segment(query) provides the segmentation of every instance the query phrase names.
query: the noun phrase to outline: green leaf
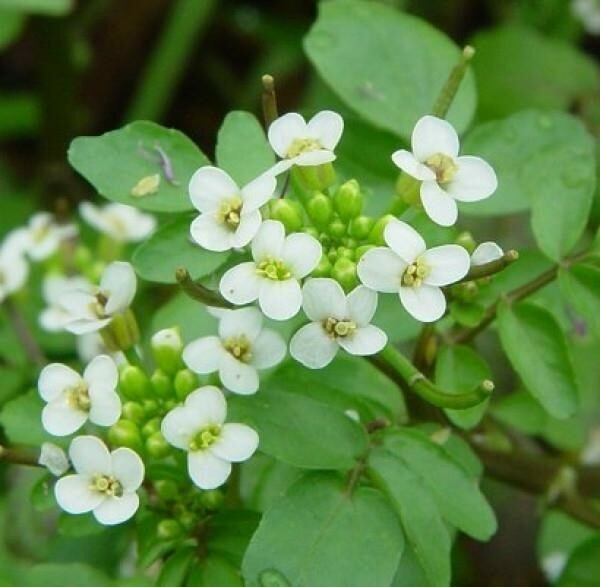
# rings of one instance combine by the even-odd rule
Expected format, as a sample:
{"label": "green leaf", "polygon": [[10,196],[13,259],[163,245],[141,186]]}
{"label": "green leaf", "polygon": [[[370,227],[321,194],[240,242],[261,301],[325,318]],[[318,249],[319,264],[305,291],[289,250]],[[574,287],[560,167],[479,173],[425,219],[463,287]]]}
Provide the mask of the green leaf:
{"label": "green leaf", "polygon": [[341,411],[307,397],[271,389],[252,396],[232,396],[229,401],[229,421],[246,423],[256,429],[260,438],[259,450],[289,464],[302,468],[315,469],[349,469],[353,467],[356,459],[364,453],[367,447],[367,439],[364,431],[360,426]]}
{"label": "green leaf", "polygon": [[267,140],[262,126],[253,114],[242,111],[233,111],[226,116],[218,133],[216,149],[216,159],[218,166],[227,171],[241,188],[275,164],[275,155]]}
{"label": "green leaf", "polygon": [[2,6],[2,2],[0,0],[0,51],[9,45],[18,37],[22,30],[25,22],[25,15],[17,11],[7,10]]}
{"label": "green leaf", "polygon": [[404,462],[384,449],[374,449],[369,456],[369,473],[375,480],[376,485],[388,496],[402,523],[407,539],[422,566],[431,587],[446,587],[450,585],[451,572],[450,557],[452,543],[449,533],[431,493],[424,487],[418,476],[405,466]]}
{"label": "green leaf", "polygon": [[478,540],[487,540],[495,533],[497,526],[494,513],[479,489],[470,472],[444,447],[434,442],[425,434],[418,430],[403,428],[388,431],[384,437],[383,448],[398,458],[414,473],[420,478],[422,483],[429,489],[442,515],[449,523]]}
{"label": "green leaf", "polygon": [[207,550],[210,556],[217,556],[228,562],[236,568],[240,567],[249,542],[258,525],[261,517],[257,512],[237,509],[235,510],[223,510],[211,517],[209,521],[208,532],[210,539],[207,545]]}
{"label": "green leaf", "polygon": [[196,556],[197,549],[191,546],[187,546],[179,549],[164,562],[156,583],[156,587],[179,587],[183,586],[191,566]]}
{"label": "green leaf", "polygon": [[61,16],[67,14],[72,10],[74,4],[74,0],[0,0],[0,10],[13,10],[29,14],[39,14],[47,16]]}
{"label": "green leaf", "polygon": [[600,269],[590,265],[577,265],[567,269],[560,269],[558,277],[561,290],[566,299],[581,316],[594,333],[596,337],[600,338]]}
{"label": "green leaf", "polygon": [[[137,121],[117,130],[95,137],[79,137],[73,140],[68,151],[68,158],[71,165],[92,184],[99,193],[108,199],[151,211],[162,212],[179,212],[193,209],[188,193],[188,186],[191,176],[199,167],[209,164],[209,160],[190,139],[180,132],[148,121]],[[160,175],[160,185],[156,192],[137,197],[131,195],[131,191],[142,179],[156,174]],[[158,148],[168,158],[173,176],[171,181],[166,177]]]}
{"label": "green leaf", "polygon": [[163,283],[175,283],[175,270],[179,267],[186,267],[194,280],[210,275],[225,263],[230,256],[230,252],[215,252],[206,250],[194,243],[191,239],[189,231],[191,219],[184,217],[172,221],[165,224],[148,239],[138,246],[134,252],[131,261],[138,275],[148,281]]}
{"label": "green leaf", "polygon": [[57,563],[42,563],[34,566],[27,570],[21,578],[21,587],[110,587],[112,582],[107,576],[90,566],[78,563],[63,564]]}
{"label": "green leaf", "polygon": [[570,109],[578,99],[597,92],[600,87],[598,70],[591,58],[564,42],[546,37],[530,29],[519,26],[503,26],[479,34],[471,41],[477,52],[473,62],[476,77],[478,94],[478,113],[483,119],[499,118],[525,108]]}
{"label": "green leaf", "polygon": [[[305,39],[304,45],[306,53],[322,78],[347,105],[368,121],[379,127],[393,132],[408,141],[415,123],[422,116],[430,112],[452,68],[459,61],[460,51],[446,36],[422,20],[382,4],[355,0],[336,0],[319,5],[319,17]],[[472,118],[476,100],[473,76],[468,73],[449,112],[448,118],[458,131],[464,130]]]}
{"label": "green leaf", "polygon": [[519,303],[513,306],[502,303],[498,312],[498,329],[502,346],[515,370],[519,375],[528,391],[535,397],[549,414],[560,419],[569,417],[575,412],[578,402],[575,374],[572,367],[563,333],[553,316],[545,309],[531,303]]}
{"label": "green leaf", "polygon": [[571,555],[557,583],[557,587],[597,587],[600,574],[600,536],[596,536],[586,541],[575,549]]}
{"label": "green leaf", "polygon": [[[492,165],[498,177],[498,188],[490,198],[477,202],[461,205],[461,209],[465,214],[482,215],[495,215],[510,214],[526,210],[534,205],[538,217],[541,212],[538,208],[545,205],[554,210],[560,205],[566,209],[569,219],[579,209],[585,210],[589,203],[588,191],[593,183],[591,176],[595,173],[589,137],[578,120],[566,113],[549,111],[550,112],[532,111],[519,112],[501,120],[484,123],[474,128],[467,136],[462,147],[462,153],[480,156]],[[573,203],[575,210],[567,209]],[[586,177],[579,178],[578,173]]]}
{"label": "green leaf", "polygon": [[32,488],[30,497],[33,508],[38,512],[43,512],[56,507],[56,502],[53,491],[54,479],[50,474],[43,474],[33,486]]}
{"label": "green leaf", "polygon": [[91,513],[80,515],[75,515],[63,513],[59,518],[58,527],[58,533],[65,536],[78,537],[99,534],[106,530],[106,527],[99,523]]}
{"label": "green leaf", "polygon": [[161,329],[179,326],[183,340],[187,343],[201,336],[205,336],[215,334],[216,330],[216,319],[208,313],[205,306],[199,302],[191,298],[184,293],[180,292],[174,296],[155,313],[152,322],[152,328],[153,332]]}
{"label": "green leaf", "polygon": [[224,560],[214,556],[209,556],[200,563],[193,566],[191,570],[186,583],[186,587],[244,587],[239,570],[232,566]]}
{"label": "green leaf", "polygon": [[49,440],[50,438],[43,428],[41,422],[41,412],[44,404],[36,390],[32,390],[9,401],[5,404],[0,412],[0,425],[3,426],[5,434],[12,443],[39,447],[44,442]]}
{"label": "green leaf", "polygon": [[[248,587],[265,587],[270,584],[293,587],[345,587],[351,585],[389,585],[393,579],[402,551],[404,542],[400,525],[380,492],[370,488],[358,487],[351,494],[345,490],[344,480],[332,474],[317,473],[304,476],[265,514],[246,552],[242,569]],[[267,583],[268,578],[274,575],[280,578],[280,583]]]}
{"label": "green leaf", "polygon": [[[469,347],[460,345],[455,346],[443,346],[438,355],[435,372],[435,381],[444,391],[457,394],[470,392],[475,388],[485,379],[491,379],[491,370],[485,361],[479,354]],[[487,408],[489,399],[476,406],[463,410],[445,410],[446,415],[456,425],[465,429],[473,428],[480,422]]]}

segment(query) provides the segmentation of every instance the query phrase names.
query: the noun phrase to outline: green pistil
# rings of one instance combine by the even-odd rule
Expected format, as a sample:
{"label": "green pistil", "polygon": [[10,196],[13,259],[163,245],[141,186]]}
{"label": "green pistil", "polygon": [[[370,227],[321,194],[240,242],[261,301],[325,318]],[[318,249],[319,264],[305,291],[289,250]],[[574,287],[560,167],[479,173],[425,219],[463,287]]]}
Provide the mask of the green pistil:
{"label": "green pistil", "polygon": [[242,206],[243,202],[241,198],[235,196],[221,203],[217,213],[217,219],[231,229],[234,230],[239,226]]}
{"label": "green pistil", "polygon": [[195,451],[204,450],[210,447],[219,438],[221,431],[221,427],[214,424],[204,428],[196,434],[190,442],[189,447],[189,451]]}
{"label": "green pistil", "polygon": [[323,148],[321,144],[317,139],[309,138],[301,138],[293,141],[291,145],[286,154],[287,158],[292,158],[297,156],[305,152],[309,152],[322,149]]}
{"label": "green pistil", "polygon": [[423,280],[430,272],[429,267],[420,259],[418,259],[408,266],[402,277],[402,284],[406,286],[419,287],[422,285]]}
{"label": "green pistil", "polygon": [[245,363],[249,363],[252,357],[251,348],[251,343],[244,334],[239,337],[232,337],[226,340],[223,344],[225,349],[235,358]]}
{"label": "green pistil", "polygon": [[458,168],[453,159],[445,154],[438,153],[429,157],[424,163],[435,173],[438,183],[443,184],[449,183],[454,177]]}
{"label": "green pistil", "polygon": [[352,335],[356,331],[357,327],[356,323],[351,320],[337,320],[336,318],[330,317],[323,322],[323,326],[328,335],[333,339],[346,337]]}
{"label": "green pistil", "polygon": [[98,318],[105,318],[105,307],[108,300],[108,295],[102,292],[98,292],[95,296],[95,300],[90,304],[91,310]]}
{"label": "green pistil", "polygon": [[85,383],[81,383],[67,390],[67,403],[74,409],[85,412],[89,412],[91,406],[91,402],[87,386]]}
{"label": "green pistil", "polygon": [[289,279],[291,276],[291,272],[281,260],[267,259],[260,262],[257,267],[256,271],[258,275],[262,276],[275,281],[283,281]]}
{"label": "green pistil", "polygon": [[109,497],[122,497],[123,493],[123,489],[122,486],[118,480],[112,476],[104,475],[96,475],[92,480],[90,487],[91,490],[101,493]]}

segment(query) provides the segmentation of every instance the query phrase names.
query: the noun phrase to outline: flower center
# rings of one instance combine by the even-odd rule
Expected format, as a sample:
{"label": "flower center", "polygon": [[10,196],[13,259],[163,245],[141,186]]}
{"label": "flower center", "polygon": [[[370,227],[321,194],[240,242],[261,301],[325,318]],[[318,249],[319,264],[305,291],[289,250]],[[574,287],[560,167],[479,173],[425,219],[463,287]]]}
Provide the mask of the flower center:
{"label": "flower center", "polygon": [[317,139],[311,138],[298,138],[293,141],[290,146],[286,154],[287,158],[292,158],[297,156],[304,152],[308,152],[322,149],[323,148],[321,144]]}
{"label": "flower center", "polygon": [[215,424],[211,424],[198,432],[191,440],[189,446],[190,451],[195,451],[204,450],[210,447],[219,438],[221,431],[221,427]]}
{"label": "flower center", "polygon": [[247,363],[251,360],[252,356],[251,349],[251,343],[244,334],[238,337],[232,337],[224,341],[223,346],[232,356],[242,362]]}
{"label": "flower center", "polygon": [[269,258],[260,262],[257,267],[256,271],[258,275],[262,276],[275,281],[281,281],[289,279],[291,276],[291,272],[281,260],[277,260]]}
{"label": "flower center", "polygon": [[69,406],[74,409],[85,412],[89,412],[91,405],[91,401],[89,395],[88,388],[85,383],[82,382],[77,385],[67,390],[67,401]]}
{"label": "flower center", "polygon": [[416,287],[421,287],[423,280],[430,274],[430,269],[422,259],[418,259],[407,267],[402,277],[402,285]]}
{"label": "flower center", "polygon": [[221,203],[217,212],[217,219],[231,229],[234,230],[239,226],[242,206],[243,202],[241,198],[236,196],[228,200],[224,201]]}
{"label": "flower center", "polygon": [[351,335],[356,331],[357,327],[356,323],[351,320],[339,320],[333,317],[329,317],[323,321],[323,327],[329,336],[333,339],[346,337]]}
{"label": "flower center", "polygon": [[123,493],[123,489],[121,483],[114,477],[100,474],[93,477],[90,487],[91,490],[96,491],[105,495],[108,497],[122,497]]}
{"label": "flower center", "polygon": [[108,213],[105,217],[108,223],[108,224],[112,225],[113,230],[123,238],[127,236],[128,232],[127,225],[120,216],[116,213]]}
{"label": "flower center", "polygon": [[50,231],[51,226],[50,222],[46,221],[38,226],[32,230],[30,234],[32,239],[35,243],[39,243],[47,236]]}
{"label": "flower center", "polygon": [[452,158],[441,153],[437,153],[429,157],[424,163],[435,173],[438,183],[443,184],[447,184],[453,179],[458,167]]}
{"label": "flower center", "polygon": [[108,300],[108,293],[102,292],[98,292],[95,296],[95,301],[91,303],[91,309],[94,314],[99,318],[105,317],[105,307]]}

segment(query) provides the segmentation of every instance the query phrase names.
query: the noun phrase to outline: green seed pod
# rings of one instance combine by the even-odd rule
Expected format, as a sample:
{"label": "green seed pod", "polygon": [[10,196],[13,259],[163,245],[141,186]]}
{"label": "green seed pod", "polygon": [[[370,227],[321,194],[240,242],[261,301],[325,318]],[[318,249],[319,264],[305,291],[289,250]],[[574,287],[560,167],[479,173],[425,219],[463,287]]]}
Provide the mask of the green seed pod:
{"label": "green seed pod", "polygon": [[371,217],[362,215],[356,217],[351,220],[349,224],[348,233],[354,238],[359,240],[363,240],[367,238],[375,223],[375,220]]}
{"label": "green seed pod", "polygon": [[147,452],[151,457],[159,459],[163,458],[169,455],[171,451],[171,447],[159,430],[148,437],[145,444]]}
{"label": "green seed pod", "polygon": [[368,245],[363,245],[356,248],[355,253],[355,261],[357,261],[369,250],[375,247],[371,244],[366,244]]}
{"label": "green seed pod", "polygon": [[157,366],[167,374],[172,374],[183,367],[183,363],[181,357],[184,345],[178,328],[167,328],[157,332],[152,336],[151,343],[151,347],[154,360]]}
{"label": "green seed pod", "polygon": [[296,202],[287,199],[279,198],[278,199],[274,199],[269,202],[269,208],[270,218],[280,221],[284,226],[287,233],[297,232],[303,227],[303,220],[302,207]]}
{"label": "green seed pod", "polygon": [[358,285],[358,281],[356,267],[356,262],[344,257],[338,259],[334,265],[331,274],[334,279],[338,281],[344,290],[348,292]]}
{"label": "green seed pod", "polygon": [[132,400],[140,400],[150,395],[150,388],[148,376],[139,367],[132,365],[126,365],[120,370],[119,381],[119,388],[125,397]]}
{"label": "green seed pod", "polygon": [[379,246],[385,245],[384,232],[386,225],[392,220],[396,218],[392,215],[388,214],[379,218],[375,223],[372,229],[369,234],[368,240],[373,244]]}
{"label": "green seed pod", "polygon": [[355,179],[351,179],[340,186],[333,198],[335,209],[343,220],[348,221],[358,216],[362,209],[364,203],[359,184]]}
{"label": "green seed pod", "polygon": [[170,376],[160,369],[156,369],[152,375],[150,380],[151,380],[152,387],[157,397],[168,398],[172,397],[174,392],[173,383]]}
{"label": "green seed pod", "polygon": [[203,491],[200,497],[200,502],[202,506],[210,510],[215,510],[219,508],[223,503],[224,499],[224,494],[217,489],[211,490]]}
{"label": "green seed pod", "polygon": [[118,446],[128,447],[137,452],[142,452],[142,440],[139,428],[135,423],[130,420],[121,419],[108,429],[108,438],[111,444]]}
{"label": "green seed pod", "polygon": [[317,228],[325,228],[332,218],[333,212],[333,205],[331,199],[325,194],[318,192],[307,201],[305,208],[310,219]]}
{"label": "green seed pod", "polygon": [[148,438],[154,434],[160,431],[161,423],[161,417],[154,417],[144,424],[141,430],[142,435],[144,438]]}
{"label": "green seed pod", "polygon": [[198,376],[190,370],[186,368],[178,371],[174,379],[174,385],[175,393],[178,399],[183,400],[193,391],[198,387]]}
{"label": "green seed pod", "polygon": [[332,266],[331,262],[326,254],[322,254],[321,258],[317,266],[311,274],[314,277],[329,277],[331,273]]}
{"label": "green seed pod", "polygon": [[183,533],[183,529],[181,524],[177,520],[170,518],[161,520],[158,524],[156,531],[157,537],[161,540],[172,540],[180,537]]}
{"label": "green seed pod", "polygon": [[346,235],[347,226],[340,218],[335,218],[329,223],[328,227],[328,231],[331,237],[335,239],[340,239]]}
{"label": "green seed pod", "polygon": [[169,479],[160,479],[154,483],[154,487],[158,496],[161,500],[168,501],[175,501],[180,497],[179,492],[179,488],[177,484],[173,481]]}
{"label": "green seed pod", "polygon": [[141,424],[145,419],[146,415],[143,407],[137,402],[132,401],[128,401],[123,404],[122,411],[122,415],[124,419],[131,420],[137,424]]}

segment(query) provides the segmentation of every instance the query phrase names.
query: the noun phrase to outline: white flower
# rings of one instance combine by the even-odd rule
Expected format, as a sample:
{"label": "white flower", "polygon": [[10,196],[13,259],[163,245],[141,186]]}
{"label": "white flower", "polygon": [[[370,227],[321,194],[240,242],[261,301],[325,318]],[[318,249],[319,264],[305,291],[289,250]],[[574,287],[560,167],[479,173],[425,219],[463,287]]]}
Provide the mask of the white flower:
{"label": "white flower", "polygon": [[162,434],[171,445],[188,452],[188,472],[193,482],[202,489],[213,489],[222,485],[230,475],[232,462],[241,462],[251,458],[258,446],[259,436],[251,427],[237,423],[225,423],[227,406],[223,394],[217,387],[205,386],[191,393],[186,399],[184,405],[174,408],[163,419],[161,427]]}
{"label": "white flower", "polygon": [[131,449],[122,447],[110,452],[101,440],[93,436],[78,436],[70,443],[69,456],[76,473],[60,478],[55,485],[55,495],[58,505],[65,511],[72,514],[83,514],[91,511],[98,522],[104,525],[114,525],[124,522],[132,517],[139,507],[139,498],[136,492],[143,482],[144,474],[144,465],[140,457]]}
{"label": "white flower", "polygon": [[459,139],[452,125],[444,120],[428,115],[423,117],[417,122],[412,134],[412,153],[405,150],[399,150],[392,154],[392,160],[400,169],[416,179],[422,181],[420,188],[421,201],[428,216],[435,222],[443,226],[452,226],[456,221],[458,212],[456,201],[472,202],[484,199],[492,195],[497,187],[496,174],[490,165],[481,158],[472,156],[458,156],[459,148]]}
{"label": "white flower", "polygon": [[237,305],[243,305],[258,300],[260,308],[266,316],[275,320],[286,320],[296,315],[301,306],[302,298],[300,280],[307,275],[317,266],[322,254],[322,247],[314,237],[303,233],[294,233],[286,237],[283,224],[278,221],[268,220],[263,222],[251,245],[253,261],[242,263],[228,270],[223,276],[220,282],[220,293],[229,301]]}
{"label": "white flower", "polygon": [[268,130],[268,138],[272,148],[281,159],[270,171],[275,174],[282,173],[294,165],[303,166],[314,166],[332,162],[336,158],[334,151],[342,135],[344,124],[342,117],[338,114],[332,111],[325,110],[318,113],[307,123],[301,115],[296,113],[288,113],[273,121]]}
{"label": "white flower", "polygon": [[48,469],[51,474],[58,477],[64,474],[70,466],[69,461],[64,450],[55,444],[48,442],[44,442],[41,447],[40,455],[37,462]]}
{"label": "white flower", "polygon": [[108,265],[103,272],[99,287],[95,287],[91,292],[78,290],[69,292],[63,295],[60,306],[70,316],[65,325],[65,329],[75,334],[82,334],[102,329],[111,322],[113,316],[126,311],[135,296],[136,288],[136,277],[132,266],[126,262],[117,261]]}
{"label": "white flower", "polygon": [[220,317],[218,335],[199,338],[185,347],[183,354],[183,361],[193,372],[206,374],[218,371],[223,386],[236,394],[253,394],[258,390],[259,384],[258,370],[273,367],[285,357],[286,345],[283,339],[278,333],[262,327],[262,315],[254,306],[230,311]]}
{"label": "white flower", "polygon": [[276,185],[275,177],[270,174],[263,174],[240,189],[226,172],[216,167],[206,166],[197,170],[190,180],[189,191],[191,201],[201,213],[191,224],[190,231],[193,240],[206,249],[214,251],[223,251],[246,246],[256,234],[260,226],[262,218],[259,208],[272,198]]}
{"label": "white flower", "polygon": [[183,348],[183,344],[179,328],[175,327],[171,327],[160,330],[153,334],[151,338],[151,347],[167,347],[176,351],[181,351]]}
{"label": "white flower", "polygon": [[541,564],[542,570],[547,580],[552,583],[557,581],[566,565],[568,558],[567,553],[560,551],[553,551],[543,557]]}
{"label": "white flower", "polygon": [[116,390],[118,379],[117,367],[112,359],[106,355],[100,355],[92,360],[87,366],[82,376],[68,366],[58,363],[48,364],[41,372],[38,381],[38,390],[43,400],[47,403],[42,412],[42,423],[46,431],[55,436],[66,436],[78,430],[87,420],[100,426],[111,426],[119,419],[121,412],[121,402]]}
{"label": "white flower", "polygon": [[0,249],[0,303],[13,293],[21,289],[24,285],[27,279],[29,272],[29,266],[27,262],[17,249],[13,248],[11,244],[7,245],[5,241]]}
{"label": "white flower", "polygon": [[478,245],[471,255],[471,265],[474,266],[483,265],[501,258],[504,254],[502,248],[494,242],[490,241],[486,241]]}
{"label": "white flower", "polygon": [[580,21],[587,32],[592,35],[600,35],[600,3],[596,0],[572,0],[571,7],[573,13]]}
{"label": "white flower", "polygon": [[432,322],[443,316],[446,308],[446,300],[440,287],[456,282],[466,275],[470,266],[470,259],[466,250],[461,246],[452,244],[439,246],[428,250],[422,237],[410,225],[398,220],[391,220],[384,230],[384,237],[388,247],[375,247],[362,256],[357,267],[358,276],[365,285],[377,291],[388,293],[399,293],[400,299],[405,309],[416,319],[423,322]]}
{"label": "white flower", "polygon": [[79,207],[79,211],[82,217],[87,223],[98,231],[121,243],[128,242],[135,242],[143,240],[153,232],[156,226],[156,220],[154,216],[140,211],[134,207],[118,203],[109,203],[101,207],[95,205],[89,202],[82,202]]}
{"label": "white flower", "polygon": [[352,355],[372,355],[381,350],[387,342],[387,336],[382,330],[370,323],[377,306],[377,295],[374,291],[363,286],[357,286],[347,297],[337,281],[327,278],[317,278],[308,280],[303,288],[303,310],[312,322],[300,328],[292,338],[290,344],[290,354],[298,361],[307,367],[314,369],[323,368],[333,360],[340,346]]}
{"label": "white flower", "polygon": [[93,288],[92,284],[88,280],[81,276],[68,277],[60,274],[50,274],[44,278],[42,286],[42,293],[47,306],[40,314],[39,318],[39,322],[42,328],[51,332],[57,332],[64,329],[71,316],[61,305],[64,295],[70,292],[76,291],[91,292]]}

